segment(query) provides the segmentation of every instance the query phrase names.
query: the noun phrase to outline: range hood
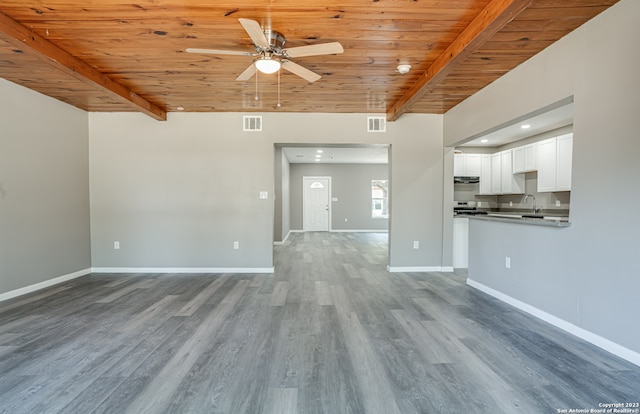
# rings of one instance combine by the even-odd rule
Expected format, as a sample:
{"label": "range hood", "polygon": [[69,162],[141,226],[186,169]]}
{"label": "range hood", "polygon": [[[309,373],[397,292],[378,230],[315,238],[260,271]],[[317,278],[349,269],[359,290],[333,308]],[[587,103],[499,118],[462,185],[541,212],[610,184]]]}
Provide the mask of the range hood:
{"label": "range hood", "polygon": [[479,177],[477,176],[454,176],[454,183],[458,184],[461,183],[468,184],[472,184],[479,183]]}

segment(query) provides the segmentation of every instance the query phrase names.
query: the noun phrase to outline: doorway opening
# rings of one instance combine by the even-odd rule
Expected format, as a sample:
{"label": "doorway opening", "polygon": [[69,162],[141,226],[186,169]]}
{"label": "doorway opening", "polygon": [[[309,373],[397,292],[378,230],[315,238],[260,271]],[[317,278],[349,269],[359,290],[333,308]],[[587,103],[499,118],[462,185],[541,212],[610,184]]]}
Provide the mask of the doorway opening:
{"label": "doorway opening", "polygon": [[[392,179],[391,174],[391,144],[290,144],[275,143],[274,148],[274,245],[287,244],[288,240],[295,237],[295,233],[312,232],[370,233],[372,237],[382,243],[375,248],[386,249],[388,259],[391,242]],[[380,237],[374,237],[377,232]]]}

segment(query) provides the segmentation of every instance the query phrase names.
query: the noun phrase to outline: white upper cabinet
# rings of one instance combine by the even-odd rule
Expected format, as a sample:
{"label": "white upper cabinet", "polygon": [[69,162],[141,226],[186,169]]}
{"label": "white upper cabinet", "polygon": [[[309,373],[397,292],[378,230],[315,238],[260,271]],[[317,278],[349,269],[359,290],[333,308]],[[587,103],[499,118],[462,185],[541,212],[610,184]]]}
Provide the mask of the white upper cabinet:
{"label": "white upper cabinet", "polygon": [[568,134],[557,137],[557,166],[556,187],[556,191],[567,191],[571,190],[572,172],[572,158],[573,134]]}
{"label": "white upper cabinet", "polygon": [[488,195],[492,194],[492,161],[492,154],[482,154],[480,158],[481,158],[481,170],[480,174],[479,195]]}
{"label": "white upper cabinet", "polygon": [[573,132],[563,135],[524,145],[511,149],[491,154],[454,154],[454,176],[478,176],[480,180],[478,195],[525,194],[525,173],[537,171],[537,192],[571,191],[571,185]]}
{"label": "white upper cabinet", "polygon": [[481,172],[481,154],[465,154],[466,160],[466,176],[480,176]]}
{"label": "white upper cabinet", "polygon": [[454,156],[454,176],[462,176],[466,175],[464,173],[466,168],[465,161],[465,154],[459,153],[455,153]]}
{"label": "white upper cabinet", "polygon": [[538,142],[538,192],[570,191],[571,187],[572,151],[573,134],[571,133]]}
{"label": "white upper cabinet", "polygon": [[491,155],[491,194],[502,194],[502,174],[501,153],[496,153]]}
{"label": "white upper cabinet", "polygon": [[515,148],[512,150],[513,154],[513,173],[520,173],[529,172],[537,170],[537,147],[536,143],[530,144]]}
{"label": "white upper cabinet", "polygon": [[524,175],[520,174],[514,174],[513,167],[512,150],[508,150],[500,152],[501,160],[501,194],[521,194],[525,192],[525,182]]}
{"label": "white upper cabinet", "polygon": [[481,172],[481,154],[466,154],[458,153],[454,155],[454,176],[480,176]]}
{"label": "white upper cabinet", "polygon": [[556,145],[557,141],[555,137],[538,142],[538,181],[537,179],[538,192],[548,192],[555,191],[556,185],[556,162],[557,152]]}
{"label": "white upper cabinet", "polygon": [[537,170],[537,146],[535,142],[531,144],[525,145],[525,165],[524,172],[528,172]]}

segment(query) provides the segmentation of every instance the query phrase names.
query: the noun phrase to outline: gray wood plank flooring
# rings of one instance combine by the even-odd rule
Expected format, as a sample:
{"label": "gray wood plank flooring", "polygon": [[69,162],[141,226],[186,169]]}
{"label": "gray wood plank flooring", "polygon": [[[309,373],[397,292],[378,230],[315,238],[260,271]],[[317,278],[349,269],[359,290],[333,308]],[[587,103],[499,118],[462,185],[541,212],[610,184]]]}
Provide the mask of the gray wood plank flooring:
{"label": "gray wood plank flooring", "polygon": [[275,248],[275,274],[191,274],[93,274],[0,304],[0,413],[280,413],[408,413],[556,413],[561,409],[597,409],[599,403],[640,402],[640,368],[605,352],[465,285],[466,273],[387,273],[387,235],[382,233],[297,233]]}

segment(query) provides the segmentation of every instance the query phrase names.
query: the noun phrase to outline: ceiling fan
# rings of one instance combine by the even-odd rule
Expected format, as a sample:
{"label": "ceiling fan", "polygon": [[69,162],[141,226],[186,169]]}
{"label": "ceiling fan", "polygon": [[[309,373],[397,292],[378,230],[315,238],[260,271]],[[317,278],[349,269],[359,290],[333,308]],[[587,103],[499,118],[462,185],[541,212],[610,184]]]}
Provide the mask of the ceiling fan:
{"label": "ceiling fan", "polygon": [[227,55],[251,56],[257,59],[235,79],[239,81],[249,80],[257,71],[268,74],[275,73],[281,68],[286,70],[310,82],[314,82],[321,78],[320,75],[290,60],[292,58],[322,55],[343,53],[344,49],[340,43],[336,42],[287,48],[283,48],[285,41],[284,35],[278,32],[267,29],[263,30],[258,22],[250,19],[238,18],[239,21],[255,45],[255,52],[226,50],[187,48],[186,53],[197,53]]}

